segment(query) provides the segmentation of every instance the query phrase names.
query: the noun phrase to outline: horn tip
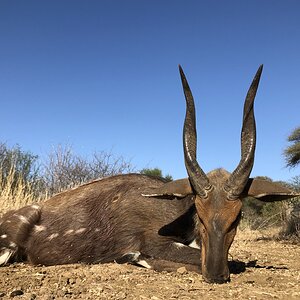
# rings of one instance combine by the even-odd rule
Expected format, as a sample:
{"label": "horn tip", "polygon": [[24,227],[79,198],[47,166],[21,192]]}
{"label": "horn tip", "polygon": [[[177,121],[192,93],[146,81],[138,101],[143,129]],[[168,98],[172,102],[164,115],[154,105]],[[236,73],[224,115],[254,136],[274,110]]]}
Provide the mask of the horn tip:
{"label": "horn tip", "polygon": [[178,65],[179,71],[181,76],[184,75],[183,69],[182,68],[180,64]]}

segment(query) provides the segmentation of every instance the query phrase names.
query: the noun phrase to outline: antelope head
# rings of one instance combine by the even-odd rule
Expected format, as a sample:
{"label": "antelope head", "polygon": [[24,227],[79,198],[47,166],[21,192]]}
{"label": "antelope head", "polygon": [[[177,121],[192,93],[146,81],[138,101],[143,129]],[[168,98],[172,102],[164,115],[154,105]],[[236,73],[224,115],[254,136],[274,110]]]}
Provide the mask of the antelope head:
{"label": "antelope head", "polygon": [[[180,67],[180,73],[187,106],[183,134],[183,140],[185,164],[189,177],[189,181],[194,194],[195,204],[198,220],[198,224],[197,228],[201,237],[201,253],[202,275],[206,281],[221,283],[228,281],[230,277],[228,266],[228,252],[236,233],[237,226],[241,217],[242,199],[249,195],[259,198],[266,196],[265,191],[269,187],[265,186],[266,182],[255,180],[249,178],[253,166],[256,141],[256,127],[253,106],[263,67],[262,64],[257,71],[247,94],[244,105],[243,122],[241,134],[241,158],[239,164],[231,174],[223,169],[213,171],[207,174],[202,169],[198,163],[196,157],[196,130],[195,109],[193,97],[188,83],[181,67]],[[285,197],[279,193],[276,200],[281,200]]]}

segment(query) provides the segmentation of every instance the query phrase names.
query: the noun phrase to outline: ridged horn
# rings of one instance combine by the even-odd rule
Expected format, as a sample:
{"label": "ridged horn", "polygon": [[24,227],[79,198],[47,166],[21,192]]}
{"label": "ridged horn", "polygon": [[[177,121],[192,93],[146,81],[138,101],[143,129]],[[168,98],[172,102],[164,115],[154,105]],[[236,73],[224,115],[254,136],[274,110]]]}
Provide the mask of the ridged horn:
{"label": "ridged horn", "polygon": [[196,157],[197,138],[196,127],[195,109],[194,100],[189,86],[187,80],[180,65],[179,69],[185,97],[186,101],[186,114],[184,123],[183,134],[183,140],[184,154],[185,164],[191,185],[198,195],[202,197],[207,197],[208,193],[212,188],[208,178],[197,162]]}
{"label": "ridged horn", "polygon": [[258,69],[253,80],[246,97],[244,105],[243,124],[241,134],[241,159],[236,169],[232,173],[225,184],[224,188],[228,195],[228,199],[233,200],[237,199],[244,189],[246,185],[253,167],[256,143],[256,129],[254,113],[253,106],[261,75],[263,68],[262,64]]}

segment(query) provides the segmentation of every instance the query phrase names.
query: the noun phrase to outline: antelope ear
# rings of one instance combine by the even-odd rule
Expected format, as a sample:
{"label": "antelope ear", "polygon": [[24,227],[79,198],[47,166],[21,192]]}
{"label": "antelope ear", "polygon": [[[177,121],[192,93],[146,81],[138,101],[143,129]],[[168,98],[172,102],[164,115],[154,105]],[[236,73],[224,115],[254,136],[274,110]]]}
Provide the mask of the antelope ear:
{"label": "antelope ear", "polygon": [[143,193],[142,192],[142,196],[149,197],[174,197],[183,198],[189,195],[193,194],[193,191],[188,178],[184,178],[186,179],[181,179],[173,181],[166,183],[161,186],[157,188],[150,188]]}
{"label": "antelope ear", "polygon": [[248,182],[243,192],[243,197],[250,196],[256,198],[259,200],[269,202],[280,201],[300,196],[300,194],[295,192],[292,190],[278,183],[272,182],[265,180],[261,179],[249,178]]}

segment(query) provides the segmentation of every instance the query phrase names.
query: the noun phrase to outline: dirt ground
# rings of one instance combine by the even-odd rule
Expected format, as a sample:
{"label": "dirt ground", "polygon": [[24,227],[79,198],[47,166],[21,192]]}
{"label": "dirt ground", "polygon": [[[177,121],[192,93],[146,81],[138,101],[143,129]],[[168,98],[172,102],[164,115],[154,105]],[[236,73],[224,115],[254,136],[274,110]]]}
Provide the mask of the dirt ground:
{"label": "dirt ground", "polygon": [[16,264],[0,268],[0,299],[61,299],[65,298],[76,299],[150,299],[154,300],[165,299],[300,299],[300,245],[269,239],[271,233],[262,233],[247,231],[239,231],[230,251],[230,260],[239,261],[246,263],[246,268],[243,272],[231,275],[231,282],[223,285],[205,283],[199,274],[188,272],[180,267],[177,272],[169,273],[163,272],[161,273],[129,265],[108,264],[102,265],[70,265],[47,267],[35,267],[24,264]]}

